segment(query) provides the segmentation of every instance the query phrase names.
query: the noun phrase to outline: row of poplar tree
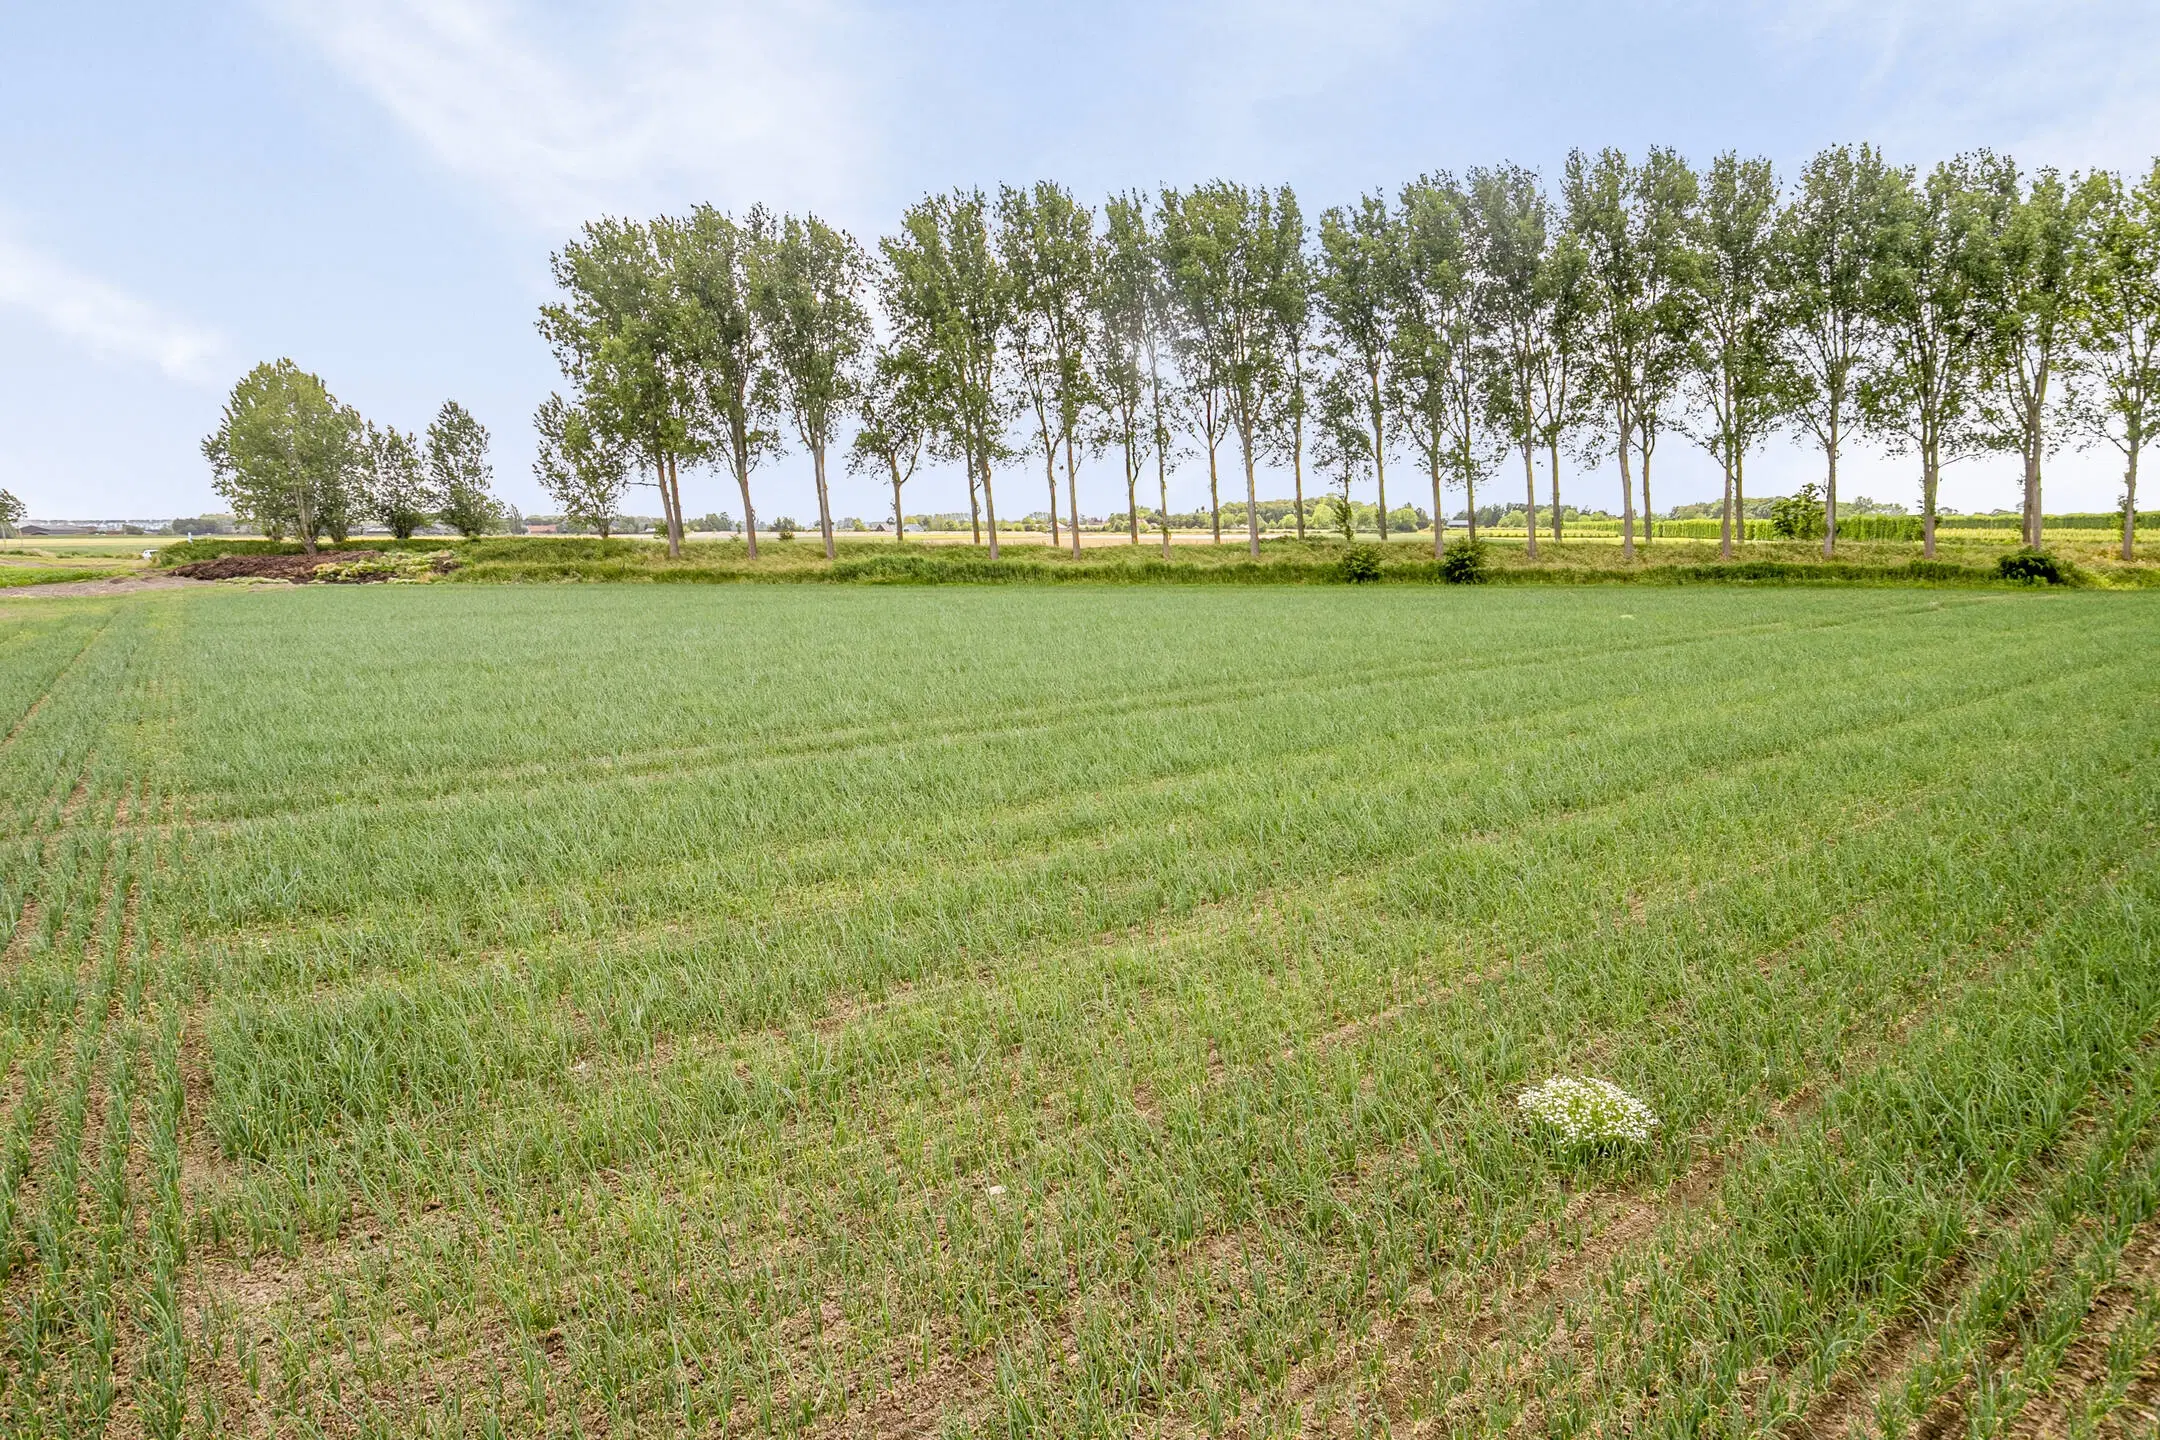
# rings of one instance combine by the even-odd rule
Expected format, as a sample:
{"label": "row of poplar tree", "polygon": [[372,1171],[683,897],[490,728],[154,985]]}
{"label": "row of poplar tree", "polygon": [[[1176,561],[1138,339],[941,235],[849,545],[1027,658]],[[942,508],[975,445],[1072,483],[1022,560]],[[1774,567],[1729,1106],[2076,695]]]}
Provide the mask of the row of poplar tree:
{"label": "row of poplar tree", "polygon": [[456,401],[445,401],[423,437],[364,419],[355,408],[339,401],[319,377],[284,359],[259,364],[235,385],[214,432],[201,443],[217,493],[231,505],[235,517],[275,539],[293,535],[312,553],[323,535],[341,542],[361,523],[380,523],[401,540],[430,524],[440,524],[471,538],[498,526],[503,514],[493,494],[488,430]]}
{"label": "row of poplar tree", "polygon": [[1921,173],[1864,146],[1825,149],[1786,187],[1767,161],[1726,154],[1698,171],[1669,149],[1569,155],[1556,195],[1518,165],[1430,175],[1305,221],[1294,192],[1225,182],[1112,197],[1098,212],[1055,183],[926,197],[871,252],[818,218],[694,209],[683,217],[595,221],[551,260],[562,294],[539,318],[570,385],[540,408],[538,478],[569,514],[604,524],[634,474],[660,488],[671,550],[682,541],[681,469],[712,464],[736,480],[754,555],[753,473],[791,430],[812,460],[822,536],[833,547],[826,461],[845,431],[850,464],[900,491],[925,453],[963,465],[977,537],[999,547],[994,475],[1002,462],[1040,457],[1051,519],[1076,518],[1082,461],[1115,452],[1134,544],[1149,470],[1165,518],[1171,460],[1205,453],[1217,540],[1226,449],[1243,472],[1248,543],[1259,546],[1256,466],[1288,464],[1302,529],[1307,453],[1335,491],[1373,482],[1385,517],[1390,463],[1413,458],[1440,516],[1447,488],[1475,515],[1478,489],[1519,467],[1534,554],[1542,511],[1560,539],[1562,462],[1619,461],[1623,547],[1651,511],[1651,461],[1668,431],[1708,451],[1722,469],[1728,551],[1749,455],[1780,431],[1812,440],[1824,455],[1824,547],[1835,547],[1838,461],[1860,435],[1915,460],[1929,554],[1942,466],[1987,450],[2021,457],[2026,541],[2040,543],[2042,461],[2064,443],[2112,442],[2125,456],[2125,555],[2160,363],[2160,167],[2134,185],[2111,173],[2022,172],[2007,156],[1970,152]]}

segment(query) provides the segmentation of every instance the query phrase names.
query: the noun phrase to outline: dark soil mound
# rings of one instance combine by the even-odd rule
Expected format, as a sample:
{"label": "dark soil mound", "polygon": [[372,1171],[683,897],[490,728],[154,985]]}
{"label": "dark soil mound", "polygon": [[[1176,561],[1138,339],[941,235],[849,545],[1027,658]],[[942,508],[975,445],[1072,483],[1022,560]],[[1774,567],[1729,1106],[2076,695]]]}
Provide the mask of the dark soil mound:
{"label": "dark soil mound", "polygon": [[297,583],[311,580],[316,566],[327,564],[349,564],[356,561],[376,558],[378,552],[363,550],[339,551],[333,553],[276,555],[258,554],[232,554],[176,566],[171,573],[190,578],[208,580],[247,578],[286,579]]}

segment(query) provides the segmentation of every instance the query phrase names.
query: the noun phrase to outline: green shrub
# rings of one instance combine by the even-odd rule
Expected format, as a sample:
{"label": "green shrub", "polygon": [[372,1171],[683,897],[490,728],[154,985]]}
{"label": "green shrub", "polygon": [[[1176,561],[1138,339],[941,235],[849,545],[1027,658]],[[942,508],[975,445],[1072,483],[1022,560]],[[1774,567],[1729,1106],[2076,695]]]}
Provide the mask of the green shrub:
{"label": "green shrub", "polygon": [[1778,538],[1800,540],[1821,538],[1825,534],[1824,499],[1822,488],[1810,482],[1802,486],[1794,496],[1778,498],[1772,505],[1771,525],[1773,534]]}
{"label": "green shrub", "polygon": [[2069,582],[2068,567],[2047,552],[2030,549],[2022,549],[1999,559],[1998,572],[2002,578],[2030,584],[2062,585]]}
{"label": "green shrub", "polygon": [[1480,542],[1463,539],[1451,542],[1447,545],[1440,566],[1441,579],[1450,584],[1482,583],[1487,577],[1486,565],[1487,559],[1485,546]]}
{"label": "green shrub", "polygon": [[1340,562],[1340,575],[1345,582],[1355,584],[1375,581],[1380,577],[1382,552],[1376,544],[1353,544],[1347,548]]}

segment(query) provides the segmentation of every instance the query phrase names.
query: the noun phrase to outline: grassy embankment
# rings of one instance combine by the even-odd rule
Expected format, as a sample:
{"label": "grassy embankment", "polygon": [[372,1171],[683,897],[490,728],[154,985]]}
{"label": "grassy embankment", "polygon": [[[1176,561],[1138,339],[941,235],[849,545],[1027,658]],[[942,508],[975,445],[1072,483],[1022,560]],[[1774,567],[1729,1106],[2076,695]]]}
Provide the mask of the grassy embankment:
{"label": "grassy embankment", "polygon": [[[455,550],[463,562],[451,579],[464,583],[586,581],[710,583],[753,582],[984,583],[1081,580],[1135,583],[1338,583],[1346,546],[1338,539],[1268,537],[1256,562],[1242,543],[1176,545],[1166,560],[1158,543],[1087,546],[1078,560],[1031,537],[1008,545],[995,562],[984,547],[942,540],[926,543],[848,537],[840,542],[837,560],[828,563],[815,539],[762,539],[755,563],[740,540],[689,541],[679,561],[651,540],[562,537],[489,537],[474,542],[354,540],[345,548]],[[1940,539],[1936,561],[1923,561],[1917,541],[1852,541],[1826,562],[1813,542],[1751,541],[1733,561],[1722,561],[1712,540],[1662,538],[1643,545],[1635,562],[1626,562],[1614,537],[1589,536],[1558,545],[1543,539],[1535,561],[1519,533],[1495,535],[1486,545],[1488,579],[1497,583],[1608,583],[1671,584],[1746,582],[1998,585],[1997,561],[2015,548],[2014,532],[1951,533]],[[2050,540],[2050,551],[2076,567],[2075,583],[2105,587],[2160,586],[2160,549],[2148,550],[2135,564],[2122,565],[2103,531],[2063,530]],[[1429,533],[1380,546],[1379,582],[1430,583],[1441,578]],[[264,541],[209,540],[175,545],[160,553],[160,566],[250,550],[298,551]]]}
{"label": "grassy embankment", "polygon": [[[0,1421],[9,1433],[559,1434],[1324,1432],[1789,1433],[1971,1433],[2138,1418],[2160,1390],[2160,852],[2160,651],[2153,597],[2091,593],[1441,589],[1202,590],[324,589],[206,590],[19,607],[0,655],[0,900],[13,924],[0,986]],[[1645,1150],[1570,1156],[1523,1126],[1514,1095],[1552,1073],[1606,1075],[1649,1100],[1664,1122]]]}

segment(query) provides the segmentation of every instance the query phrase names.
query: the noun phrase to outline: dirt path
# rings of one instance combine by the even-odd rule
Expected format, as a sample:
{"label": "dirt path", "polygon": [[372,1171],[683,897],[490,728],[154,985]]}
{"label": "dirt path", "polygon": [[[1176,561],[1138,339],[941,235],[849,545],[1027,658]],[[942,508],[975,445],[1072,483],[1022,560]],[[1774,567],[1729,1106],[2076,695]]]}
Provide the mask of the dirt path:
{"label": "dirt path", "polygon": [[106,596],[127,595],[149,590],[168,590],[212,583],[166,574],[146,574],[124,573],[104,579],[6,587],[0,587],[0,599],[77,597],[93,595]]}

